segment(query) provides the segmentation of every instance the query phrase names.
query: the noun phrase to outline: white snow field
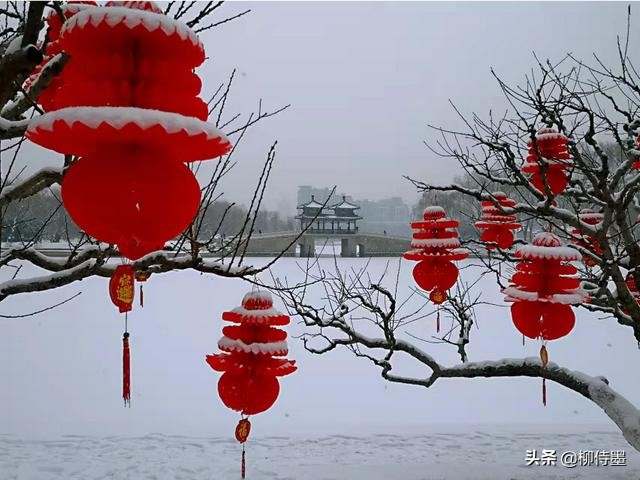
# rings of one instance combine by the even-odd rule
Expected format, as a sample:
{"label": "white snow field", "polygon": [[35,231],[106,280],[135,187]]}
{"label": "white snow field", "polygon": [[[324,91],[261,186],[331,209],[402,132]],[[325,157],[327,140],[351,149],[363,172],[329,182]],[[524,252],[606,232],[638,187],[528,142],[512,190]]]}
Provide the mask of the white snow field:
{"label": "white snow field", "polygon": [[[38,310],[81,292],[79,297],[53,310],[32,317],[0,319],[0,480],[97,479],[231,479],[240,477],[240,448],[232,436],[239,416],[222,405],[216,391],[218,375],[204,361],[205,354],[216,352],[222,326],[221,312],[236,307],[251,286],[240,280],[219,278],[191,272],[175,272],[152,277],[145,285],[145,307],[130,314],[132,386],[131,408],[124,408],[121,397],[121,367],[123,319],[109,300],[106,278],[90,278],[53,291],[11,297],[0,304],[0,315],[16,315]],[[577,394],[548,382],[548,406],[542,407],[540,379],[440,379],[429,389],[387,383],[367,360],[355,358],[349,351],[338,349],[320,357],[304,351],[300,340],[289,338],[289,357],[298,361],[299,371],[282,379],[280,399],[269,411],[251,418],[253,426],[247,448],[247,479],[346,479],[473,480],[548,479],[640,479],[640,455],[627,444],[615,426],[598,407]],[[636,405],[640,405],[640,370],[634,367],[640,353],[628,329],[579,309],[575,329],[568,337],[548,344],[550,360],[571,369],[607,377],[612,387]],[[470,361],[537,356],[540,345],[529,340],[524,347],[506,308],[486,304],[478,309],[477,327],[471,331]],[[627,466],[525,466],[526,449],[566,451],[625,450]],[[301,280],[305,259],[284,258],[273,269],[273,275]],[[503,296],[489,276],[474,287],[487,301],[502,305]],[[373,279],[390,263],[387,285],[392,285],[399,259],[376,258],[368,266]],[[447,365],[460,362],[453,347],[418,343]],[[433,316],[407,326],[408,332],[427,338],[435,332]],[[411,262],[401,261],[399,297],[404,298],[412,286]],[[397,363],[398,374],[426,375],[425,369],[406,361]],[[360,268],[366,259],[339,259],[340,269]],[[295,337],[304,328],[295,320],[287,329]],[[461,273],[466,281],[475,278],[479,270],[468,268]],[[43,274],[26,265],[19,277]],[[323,269],[333,269],[333,258],[321,258]],[[248,259],[258,265],[268,259]]]}

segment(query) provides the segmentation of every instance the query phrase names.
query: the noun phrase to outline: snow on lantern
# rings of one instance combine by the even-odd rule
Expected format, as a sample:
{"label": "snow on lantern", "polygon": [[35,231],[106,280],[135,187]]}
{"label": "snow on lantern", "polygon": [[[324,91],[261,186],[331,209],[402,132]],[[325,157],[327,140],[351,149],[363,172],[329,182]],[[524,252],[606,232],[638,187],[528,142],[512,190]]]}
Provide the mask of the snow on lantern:
{"label": "snow on lantern", "polygon": [[572,160],[567,148],[568,138],[553,127],[547,127],[539,130],[536,135],[536,142],[528,142],[528,155],[525,163],[520,170],[524,173],[532,174],[530,180],[532,186],[541,192],[545,192],[545,182],[554,196],[560,195],[567,186],[568,180],[566,171],[573,165]]}
{"label": "snow on lantern", "polygon": [[[573,234],[579,238],[573,241],[575,244],[599,256],[603,253],[601,246],[596,239],[588,235],[585,235],[580,228],[571,230]],[[582,209],[577,216],[582,223],[595,227],[600,225],[604,219],[604,215],[602,213],[596,212],[590,209]],[[591,258],[587,256],[583,257],[585,265],[592,267],[596,265],[596,262]]]}
{"label": "snow on lantern", "polygon": [[521,228],[515,215],[507,215],[501,211],[499,207],[512,208],[517,204],[514,200],[510,199],[502,192],[493,192],[492,196],[494,200],[481,202],[482,213],[479,221],[475,222],[476,227],[483,230],[481,234],[480,239],[485,245],[488,251],[497,247],[501,249],[509,249],[513,244],[514,240],[514,236],[512,232]]}
{"label": "snow on lantern", "polygon": [[198,96],[201,86],[200,80],[193,70],[204,61],[204,49],[196,34],[186,25],[163,14],[150,2],[111,2],[103,7],[83,7],[63,24],[58,41],[61,49],[70,55],[52,99],[49,111],[31,122],[26,135],[33,141],[52,150],[81,157],[69,167],[62,181],[62,197],[65,207],[76,224],[86,233],[99,240],[117,245],[122,255],[133,260],[162,247],[164,243],[182,232],[196,215],[200,200],[200,190],[197,180],[185,163],[217,157],[230,151],[230,143],[219,130],[207,122],[207,105]]}
{"label": "snow on lantern", "polygon": [[245,478],[245,455],[244,444],[248,437],[251,426],[247,417],[268,410],[278,398],[280,389],[277,377],[286,376],[296,371],[295,361],[277,357],[282,357],[288,355],[287,332],[275,327],[287,325],[290,321],[290,317],[273,308],[273,301],[269,292],[256,291],[245,294],[240,307],[223,313],[222,319],[237,324],[223,327],[223,336],[218,343],[218,347],[225,353],[206,355],[206,361],[212,369],[223,373],[218,382],[218,393],[225,406],[240,413],[242,417],[235,431],[237,440],[243,445],[242,456],[242,478]]}
{"label": "snow on lantern", "polygon": [[[447,299],[447,290],[454,286],[458,277],[458,269],[453,261],[461,260],[468,257],[468,252],[460,247],[457,230],[458,222],[447,217],[443,208],[438,206],[430,206],[425,209],[422,221],[410,223],[414,231],[411,246],[412,250],[402,254],[405,259],[420,262],[414,267],[413,274],[414,280],[421,289],[430,292],[429,297],[434,304],[439,305]],[[439,330],[439,314],[436,328]]]}
{"label": "snow on lantern", "polygon": [[[568,262],[581,260],[582,256],[577,250],[563,245],[557,236],[549,232],[541,232],[534,237],[532,242],[517,249],[514,256],[523,259],[516,266],[516,271],[511,279],[511,284],[503,290],[507,302],[513,302],[511,309],[513,323],[523,335],[532,339],[540,339],[542,343],[540,354],[543,366],[546,367],[548,360],[546,342],[566,336],[574,328],[575,316],[571,306],[582,303],[587,297],[586,292],[580,288],[579,279],[575,277],[578,269]],[[546,381],[543,377],[543,402],[546,406]]]}

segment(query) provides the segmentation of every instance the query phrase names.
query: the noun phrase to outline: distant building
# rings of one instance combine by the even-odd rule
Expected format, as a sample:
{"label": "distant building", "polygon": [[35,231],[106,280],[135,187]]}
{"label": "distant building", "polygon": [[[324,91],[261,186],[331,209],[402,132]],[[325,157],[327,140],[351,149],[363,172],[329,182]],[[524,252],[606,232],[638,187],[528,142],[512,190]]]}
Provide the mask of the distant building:
{"label": "distant building", "polygon": [[[412,219],[411,208],[399,197],[393,197],[377,201],[366,200],[356,200],[347,195],[339,195],[334,193],[327,203],[326,207],[335,207],[344,202],[359,209],[359,219],[362,218],[359,224],[359,232],[364,233],[373,233],[386,234],[394,236],[411,236],[410,223]],[[321,207],[327,200],[331,193],[332,188],[317,188],[307,185],[298,187],[297,201],[299,210],[306,205],[317,204]],[[336,215],[327,211],[322,215]],[[295,218],[302,221],[301,213]],[[325,228],[330,228],[330,223],[325,223]],[[355,215],[355,209],[351,212]],[[322,228],[320,225],[315,227]]]}
{"label": "distant building", "polygon": [[343,195],[348,200],[352,200],[350,196],[334,193],[331,195],[332,188],[316,188],[308,185],[298,186],[297,201],[297,205],[299,206],[307,203],[311,201],[312,197],[323,205],[328,199],[327,206],[335,205],[341,202]]}
{"label": "distant building", "polygon": [[298,209],[302,211],[294,218],[300,221],[299,227],[301,231],[305,229],[307,233],[326,234],[353,234],[358,232],[358,227],[357,222],[363,218],[355,213],[360,207],[347,201],[344,195],[340,202],[330,206],[324,205],[315,200],[315,195],[311,195],[311,199],[307,202],[299,205]]}
{"label": "distant building", "polygon": [[390,235],[401,236],[411,236],[410,223],[412,219],[411,208],[399,197],[392,197],[383,200],[375,201],[366,200],[354,201],[354,203],[359,204],[361,208],[360,213],[363,218],[361,225],[361,231],[371,233],[386,233]]}

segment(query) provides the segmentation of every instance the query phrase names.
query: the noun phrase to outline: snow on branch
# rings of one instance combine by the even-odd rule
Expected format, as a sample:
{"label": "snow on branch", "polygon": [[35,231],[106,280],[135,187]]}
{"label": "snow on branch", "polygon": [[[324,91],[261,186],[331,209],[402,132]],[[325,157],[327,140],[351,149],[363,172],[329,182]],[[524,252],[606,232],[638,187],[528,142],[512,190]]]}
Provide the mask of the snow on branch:
{"label": "snow on branch", "polygon": [[[13,201],[23,199],[36,194],[45,189],[55,184],[60,184],[62,177],[62,168],[43,168],[23,180],[16,181],[0,190],[0,207],[4,207]],[[0,129],[3,121],[0,117]]]}

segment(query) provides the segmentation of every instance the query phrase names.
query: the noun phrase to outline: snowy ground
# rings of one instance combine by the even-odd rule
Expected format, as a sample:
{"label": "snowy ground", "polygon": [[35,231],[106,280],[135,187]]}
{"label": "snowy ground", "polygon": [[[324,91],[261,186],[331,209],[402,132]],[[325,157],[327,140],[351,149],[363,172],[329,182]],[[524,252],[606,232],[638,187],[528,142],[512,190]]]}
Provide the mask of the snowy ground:
{"label": "snowy ground", "polygon": [[[558,456],[568,450],[628,449],[618,433],[602,431],[567,433],[560,429],[543,434],[530,432],[526,429],[506,429],[472,426],[465,428],[448,428],[414,435],[381,433],[376,435],[282,436],[256,435],[247,445],[247,479],[297,480],[363,479],[374,480],[449,480],[618,479],[636,479],[640,477],[640,457],[629,453],[626,466],[599,466],[568,468],[561,466],[525,466],[525,450],[543,446],[557,451]],[[230,437],[194,437],[156,434],[137,437],[103,437],[66,435],[54,441],[20,440],[8,435],[0,437],[0,477],[4,479],[39,479],[46,480],[69,479],[95,480],[102,479],[151,479],[218,480],[239,478],[240,448]]]}
{"label": "snowy ground", "polygon": [[[132,355],[132,409],[123,409],[120,397],[122,319],[108,300],[107,279],[88,279],[51,292],[11,297],[0,305],[0,315],[19,314],[39,309],[81,292],[78,298],[52,311],[33,317],[0,320],[0,479],[221,479],[238,478],[240,452],[232,436],[238,416],[221,405],[216,390],[217,375],[204,362],[204,354],[215,352],[222,325],[220,312],[235,307],[249,287],[245,282],[183,272],[153,277],[145,286],[145,308],[130,315]],[[308,354],[294,338],[290,343],[290,357],[299,360],[300,371],[282,381],[281,397],[273,408],[255,418],[248,450],[249,479],[509,479],[556,478],[561,479],[640,478],[640,459],[601,410],[577,394],[550,383],[548,407],[541,407],[539,379],[441,380],[429,390],[385,383],[377,370],[366,361],[339,350],[320,357]],[[638,348],[626,329],[580,310],[577,325],[569,337],[549,344],[550,361],[590,374],[608,376],[612,387],[640,406],[640,370],[620,367],[637,364]],[[524,347],[505,310],[488,304],[480,309],[469,352],[472,361],[537,355],[539,345],[529,341]],[[626,450],[628,467],[525,467],[526,449],[587,450]],[[277,263],[274,276],[300,278],[299,259],[286,258]],[[447,365],[459,362],[454,349],[448,346],[421,344]],[[407,331],[425,338],[434,333],[433,317],[407,327]],[[497,288],[488,277],[474,288],[482,290],[490,302],[503,303]],[[402,262],[399,292],[407,291],[412,282],[409,263]],[[368,266],[372,276],[384,269],[387,260],[378,258]],[[364,259],[341,259],[340,268],[362,267]],[[424,374],[422,367],[402,363],[400,373]],[[295,323],[288,330],[296,336],[303,328]],[[323,267],[332,268],[333,260],[325,257]],[[22,275],[35,275],[39,272],[24,268]],[[474,269],[466,269],[462,275],[471,279]]]}

